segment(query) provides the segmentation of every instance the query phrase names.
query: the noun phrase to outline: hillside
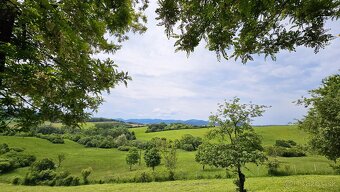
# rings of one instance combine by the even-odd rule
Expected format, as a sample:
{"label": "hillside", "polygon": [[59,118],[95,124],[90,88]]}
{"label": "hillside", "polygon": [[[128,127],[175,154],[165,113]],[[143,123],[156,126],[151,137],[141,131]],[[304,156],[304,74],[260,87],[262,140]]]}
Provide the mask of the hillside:
{"label": "hillside", "polygon": [[122,119],[118,119],[116,120],[123,121],[129,123],[149,124],[153,124],[164,123],[168,124],[173,123],[179,123],[191,125],[198,126],[204,126],[208,125],[208,121],[194,119],[186,120],[182,120],[164,119],[125,119],[127,120]]}
{"label": "hillside", "polygon": [[[82,169],[89,167],[93,167],[93,175],[92,173],[89,180],[102,181],[117,180],[124,181],[139,175],[143,172],[152,173],[151,169],[146,167],[144,163],[139,166],[134,166],[132,171],[129,171],[128,167],[125,162],[125,158],[127,153],[113,149],[87,148],[70,140],[65,140],[65,144],[53,144],[46,140],[28,137],[0,136],[0,143],[6,143],[12,147],[21,147],[26,149],[25,152],[35,155],[39,159],[47,157],[57,160],[57,155],[62,153],[66,155],[66,159],[62,165],[62,169],[70,171],[73,174],[79,176]],[[195,152],[190,152],[178,150],[178,164],[176,170],[176,178],[181,179],[212,178],[219,178],[225,176],[225,170],[217,168],[208,168],[203,171],[200,165],[194,161],[195,156]],[[279,157],[277,159],[282,162],[282,169],[289,169],[290,174],[333,174],[332,170],[329,166],[329,162],[325,157],[310,155],[306,157],[287,158]],[[273,145],[276,139],[291,139],[301,144],[306,143],[306,134],[294,126],[271,126],[267,127],[257,127],[256,131],[262,135],[264,145]],[[145,133],[145,127],[143,128],[130,128],[135,132],[137,139],[148,140],[154,137],[165,137],[171,139],[179,138],[185,134],[190,134],[203,137],[209,129],[199,129],[183,130],[167,131],[152,133]],[[250,170],[244,170],[247,176],[252,177],[263,176],[267,176],[267,169],[264,165],[258,166],[251,164],[247,166]],[[14,176],[24,176],[28,168],[21,168],[7,174],[0,175],[0,182],[10,182]],[[162,174],[166,171],[163,164],[160,166],[156,167],[156,173]]]}

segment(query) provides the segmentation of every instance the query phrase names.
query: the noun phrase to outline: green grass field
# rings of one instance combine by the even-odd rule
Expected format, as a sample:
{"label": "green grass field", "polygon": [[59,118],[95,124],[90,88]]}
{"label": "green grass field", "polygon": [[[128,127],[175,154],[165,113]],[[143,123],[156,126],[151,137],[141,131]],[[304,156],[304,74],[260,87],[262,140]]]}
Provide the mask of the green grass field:
{"label": "green grass field", "polygon": [[[141,172],[151,172],[151,169],[146,167],[145,164],[134,166],[131,172],[125,162],[126,152],[119,151],[115,149],[85,148],[86,147],[66,139],[65,144],[53,144],[46,140],[37,138],[25,137],[1,136],[0,143],[7,143],[11,147],[21,147],[26,149],[25,152],[35,155],[39,160],[46,157],[57,160],[57,154],[64,153],[67,159],[62,163],[62,169],[70,171],[74,175],[80,175],[81,170],[88,167],[92,167],[93,171],[89,179],[92,180],[102,180],[107,181],[111,179],[121,179],[132,178],[141,174]],[[329,162],[325,157],[308,155],[307,157],[283,158],[277,158],[281,163],[281,169],[293,175],[310,174],[333,174],[332,170],[329,166]],[[225,176],[226,172],[222,169],[208,167],[203,171],[200,165],[194,161],[195,156],[195,152],[189,152],[178,150],[178,162],[176,172],[177,178],[182,179],[211,178],[220,178]],[[270,126],[266,127],[257,127],[256,131],[263,136],[263,141],[264,145],[273,145],[276,139],[291,139],[301,144],[306,143],[307,139],[307,135],[295,126]],[[154,137],[164,137],[172,139],[180,138],[183,134],[190,134],[203,137],[209,129],[200,129],[180,130],[149,133],[145,133],[145,128],[132,128],[131,130],[135,131],[137,139],[148,140]],[[259,177],[267,176],[267,168],[263,165],[257,166],[249,163],[248,168],[244,170],[247,177]],[[9,173],[0,175],[0,182],[10,182],[16,176],[24,176],[28,168],[21,168]],[[164,174],[165,170],[164,165],[156,167],[157,174]]]}
{"label": "green grass field", "polygon": [[[162,182],[140,183],[111,184],[91,185],[87,185],[72,187],[58,187],[36,186],[15,186],[8,184],[0,184],[1,191],[6,192],[53,192],[62,192],[67,191],[78,192],[76,191],[85,192],[101,191],[104,192],[111,192],[115,191],[120,192],[128,192],[132,191],[137,192],[172,192],[177,191],[200,192],[235,192],[235,187],[232,179],[211,179],[209,180],[188,180],[184,181]],[[331,176],[309,175],[307,176],[270,177],[260,177],[247,179],[246,184],[247,191],[266,192],[338,192],[340,188],[340,176]]]}
{"label": "green grass field", "polygon": [[[255,131],[260,134],[263,138],[263,145],[273,145],[275,142],[275,140],[282,139],[290,139],[295,141],[300,144],[305,144],[308,140],[308,134],[303,131],[297,128],[297,126],[258,126],[260,127],[255,127]],[[131,128],[130,131],[134,131],[138,140],[149,140],[154,137],[160,137],[160,138],[164,137],[170,139],[180,139],[183,135],[188,134],[195,136],[201,137],[203,138],[211,128],[193,129],[177,130],[157,132],[145,133],[146,127],[140,128]]]}

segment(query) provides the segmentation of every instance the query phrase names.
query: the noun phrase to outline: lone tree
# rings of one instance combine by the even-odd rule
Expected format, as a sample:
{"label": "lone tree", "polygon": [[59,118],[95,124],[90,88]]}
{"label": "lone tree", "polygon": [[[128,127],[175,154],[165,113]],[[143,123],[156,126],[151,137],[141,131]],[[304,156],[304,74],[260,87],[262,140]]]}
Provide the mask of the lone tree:
{"label": "lone tree", "polygon": [[156,148],[146,149],[144,156],[144,159],[146,163],[147,167],[152,167],[153,172],[154,170],[154,168],[159,165],[160,165],[161,160],[161,156],[158,149]]}
{"label": "lone tree", "polygon": [[58,161],[58,166],[56,167],[60,168],[61,167],[61,163],[65,160],[66,156],[64,153],[59,154],[57,155]]}
{"label": "lone tree", "polygon": [[175,172],[177,161],[177,149],[174,142],[165,140],[163,141],[161,146],[159,146],[163,157],[165,166],[169,173],[169,180],[175,180]]}
{"label": "lone tree", "polygon": [[[274,59],[276,54],[281,50],[295,51],[296,47],[301,46],[314,48],[314,52],[318,52],[320,48],[324,48],[335,37],[329,33],[329,29],[325,29],[325,22],[328,20],[337,20],[340,16],[339,12],[340,4],[339,0],[315,0],[303,1],[299,0],[271,1],[245,1],[226,0],[220,1],[198,0],[194,1],[172,0],[158,0],[159,7],[156,11],[158,14],[159,25],[164,26],[167,37],[176,39],[175,46],[177,50],[186,51],[189,55],[200,44],[201,40],[205,40],[208,49],[217,53],[218,58],[223,57],[226,59],[234,58],[236,59],[240,58],[243,63],[253,59],[253,54],[263,54]],[[232,50],[231,54],[228,53]]]}
{"label": "lone tree", "polygon": [[209,117],[211,125],[217,125],[219,126],[209,132],[208,139],[217,138],[220,142],[213,147],[214,158],[213,163],[216,167],[230,168],[234,168],[239,178],[234,182],[238,187],[238,191],[242,192],[246,191],[244,187],[245,179],[245,175],[241,172],[246,163],[260,163],[266,160],[261,143],[261,138],[255,132],[251,124],[252,119],[256,117],[262,116],[265,106],[252,104],[239,104],[240,99],[235,97],[231,102],[226,101],[222,104],[220,104],[216,114]]}
{"label": "lone tree", "polygon": [[304,98],[298,101],[299,104],[303,104],[307,107],[309,107],[307,115],[303,119],[299,121],[299,126],[310,133],[312,137],[310,143],[311,146],[322,155],[335,162],[335,164],[340,157],[340,74],[335,74],[323,79],[322,84],[319,88],[312,90],[309,92],[311,96],[310,98]]}
{"label": "lone tree", "polygon": [[129,170],[131,171],[132,165],[134,165],[138,163],[139,159],[140,158],[139,153],[137,148],[133,147],[132,149],[131,147],[126,157],[126,162],[129,166]]}
{"label": "lone tree", "polygon": [[[75,126],[89,117],[91,111],[95,111],[103,101],[101,93],[110,89],[121,83],[126,83],[130,78],[126,72],[119,71],[114,61],[107,59],[100,60],[94,56],[98,53],[113,53],[120,49],[122,41],[128,39],[127,35],[129,31],[142,33],[147,29],[144,25],[146,19],[143,13],[148,4],[146,0],[98,0],[94,1],[66,0],[61,1],[55,0],[0,0],[0,7],[0,122],[3,127],[7,125],[7,120],[14,119],[18,121],[19,125],[27,126],[40,123],[46,120],[54,121],[59,120],[66,124]],[[111,38],[107,38],[108,34]]]}

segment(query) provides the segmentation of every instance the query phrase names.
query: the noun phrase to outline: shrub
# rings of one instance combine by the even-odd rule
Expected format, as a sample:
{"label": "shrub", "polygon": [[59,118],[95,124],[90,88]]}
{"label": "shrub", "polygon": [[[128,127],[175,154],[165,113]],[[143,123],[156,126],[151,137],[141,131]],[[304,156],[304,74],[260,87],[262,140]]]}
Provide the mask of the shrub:
{"label": "shrub", "polygon": [[63,139],[67,139],[71,140],[75,142],[77,142],[81,139],[81,135],[77,134],[63,134],[62,137]]}
{"label": "shrub", "polygon": [[31,168],[33,171],[37,171],[40,172],[38,171],[49,170],[54,170],[55,168],[55,164],[51,159],[45,158],[41,160],[34,163]]}
{"label": "shrub", "polygon": [[148,182],[152,182],[153,180],[150,174],[146,173],[147,172],[143,172],[139,175],[136,175],[134,179],[135,182],[141,182],[143,183]]}
{"label": "shrub", "polygon": [[54,178],[56,177],[56,173],[55,171],[50,169],[45,169],[47,170],[40,170],[42,171],[35,170],[31,170],[31,172],[28,172],[25,177],[23,183],[25,185],[55,185],[55,181]]}
{"label": "shrub", "polygon": [[306,154],[300,149],[296,147],[291,148],[287,148],[275,146],[268,146],[270,147],[266,147],[265,150],[269,156],[273,156],[290,157],[299,157],[306,156]]}
{"label": "shrub", "polygon": [[340,165],[334,164],[335,165],[330,164],[330,165],[335,172],[335,173],[340,175]]}
{"label": "shrub", "polygon": [[0,155],[4,154],[10,151],[10,150],[7,144],[5,143],[4,143],[0,145]]}
{"label": "shrub", "polygon": [[87,145],[85,144],[91,140],[91,138],[89,137],[84,137],[80,139],[76,142],[83,145]]}
{"label": "shrub", "polygon": [[184,144],[180,147],[184,150],[187,151],[194,151],[195,150],[192,144]]}
{"label": "shrub", "polygon": [[64,144],[64,140],[62,139],[60,135],[53,134],[49,135],[37,134],[36,137],[43,139],[45,139],[55,144]]}
{"label": "shrub", "polygon": [[268,161],[267,166],[268,170],[268,174],[271,175],[279,175],[279,173],[278,169],[280,165],[278,160],[276,159],[272,161]]}
{"label": "shrub", "polygon": [[23,148],[15,147],[14,148],[10,148],[10,150],[17,152],[22,152],[25,150]]}
{"label": "shrub", "polygon": [[56,179],[55,185],[58,186],[76,186],[80,184],[80,180],[79,177],[69,175],[67,176],[62,178]]}
{"label": "shrub", "polygon": [[64,134],[64,130],[59,128],[54,127],[50,125],[46,125],[38,127],[35,130],[36,133],[40,133],[45,135],[56,134]]}
{"label": "shrub", "polygon": [[10,161],[6,159],[0,159],[0,173],[4,173],[10,171],[14,169],[14,167]]}
{"label": "shrub", "polygon": [[100,141],[98,139],[94,138],[92,138],[92,139],[88,141],[85,145],[87,147],[99,147],[100,143]]}
{"label": "shrub", "polygon": [[83,178],[84,184],[88,184],[89,183],[88,178],[88,177],[92,172],[92,168],[90,167],[87,168],[82,170],[81,173]]}
{"label": "shrub", "polygon": [[107,140],[109,139],[103,139],[105,140],[101,141],[98,147],[101,148],[113,148],[114,144],[113,146],[113,141]]}
{"label": "shrub", "polygon": [[13,167],[14,168],[25,167],[31,165],[36,159],[36,157],[32,155],[20,153],[21,152],[19,152],[12,151],[5,154],[4,157],[10,161]]}
{"label": "shrub", "polygon": [[302,151],[296,148],[289,148],[285,150],[284,150],[281,156],[284,157],[299,157],[306,156],[306,154]]}
{"label": "shrub", "polygon": [[16,178],[13,178],[11,183],[14,185],[16,185],[20,184],[21,181],[19,177],[14,177]]}
{"label": "shrub", "polygon": [[276,140],[275,145],[276,146],[288,148],[290,148],[297,145],[295,141],[291,140]]}
{"label": "shrub", "polygon": [[121,151],[129,151],[131,147],[129,146],[119,146],[117,149]]}

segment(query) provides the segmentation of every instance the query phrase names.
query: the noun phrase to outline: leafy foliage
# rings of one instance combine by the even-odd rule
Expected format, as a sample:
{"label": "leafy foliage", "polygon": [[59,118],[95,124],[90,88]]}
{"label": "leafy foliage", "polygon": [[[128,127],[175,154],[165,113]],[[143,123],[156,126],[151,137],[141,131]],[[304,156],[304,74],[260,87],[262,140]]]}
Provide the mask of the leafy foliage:
{"label": "leafy foliage", "polygon": [[162,123],[158,123],[160,124],[152,124],[148,125],[146,132],[146,133],[153,132],[167,131],[172,130],[190,129],[197,129],[207,127],[205,126],[187,125],[188,124],[178,123],[172,123],[168,124]]}
{"label": "leafy foliage", "polygon": [[175,180],[174,176],[177,162],[177,149],[174,143],[170,141],[163,142],[161,146],[160,147],[165,166],[167,169],[169,173],[169,180]]}
{"label": "leafy foliage", "polygon": [[176,145],[176,147],[187,151],[193,151],[197,150],[197,148],[203,143],[202,138],[198,137],[195,137],[190,134],[184,134],[181,139],[175,141]]}
{"label": "leafy foliage", "polygon": [[339,157],[340,159],[340,144],[339,140],[340,136],[340,74],[335,74],[323,79],[322,84],[319,88],[310,91],[311,98],[304,98],[298,101],[301,104],[305,104],[305,106],[309,108],[307,115],[303,119],[299,121],[299,126],[310,133],[311,133],[312,137],[310,143],[311,147],[320,153],[320,154],[324,155],[329,159],[336,162]]}
{"label": "leafy foliage", "polygon": [[[339,18],[339,12],[340,2],[335,0],[285,1],[277,1],[273,0],[265,1],[235,1],[231,0],[219,1],[215,1],[199,0],[195,1],[173,0],[158,0],[159,7],[156,11],[158,14],[159,25],[164,26],[167,36],[176,39],[175,45],[176,49],[185,51],[189,54],[198,46],[201,40],[205,40],[207,49],[216,52],[218,58],[223,57],[226,59],[233,58],[237,59],[240,58],[243,63],[253,59],[253,54],[263,54],[266,56],[271,56],[274,60],[276,54],[281,50],[294,51],[297,46],[304,46],[314,48],[315,52],[324,47],[334,38],[324,26],[326,20]],[[233,50],[230,54],[229,50]]]}
{"label": "leafy foliage", "polygon": [[[34,185],[65,186],[72,186],[79,185],[79,178],[74,176],[71,176],[69,172],[57,172],[55,169],[55,164],[51,159],[45,158],[41,160],[34,163],[31,168],[29,172],[27,173],[22,182],[23,185]],[[18,178],[14,183],[19,184],[20,184],[20,182]]]}
{"label": "leafy foliage", "polygon": [[[65,1],[43,0],[6,0],[0,2],[0,34],[0,116],[2,126],[6,126],[6,120],[15,118],[19,126],[25,128],[49,120],[54,121],[59,120],[68,125],[77,126],[79,122],[84,122],[89,116],[90,112],[95,110],[102,101],[101,93],[110,89],[121,83],[126,83],[130,78],[127,72],[119,71],[116,64],[110,59],[99,60],[94,56],[99,53],[113,53],[121,47],[120,43],[128,39],[127,35],[129,31],[142,33],[147,29],[144,25],[146,19],[143,13],[147,6],[147,1],[131,0],[106,0],[92,1],[70,0]],[[109,41],[107,35],[111,37]]]}
{"label": "leafy foliage", "polygon": [[139,160],[140,156],[139,155],[138,149],[134,147],[132,148],[130,148],[128,153],[126,157],[126,162],[129,166],[130,171],[132,167],[132,165],[133,165],[137,164]]}
{"label": "leafy foliage", "polygon": [[161,156],[158,149],[156,148],[150,148],[152,149],[147,149],[144,154],[144,159],[147,166],[148,167],[152,167],[153,171],[156,165],[157,167],[160,164],[161,160]]}
{"label": "leafy foliage", "polygon": [[250,124],[251,120],[256,117],[261,116],[266,106],[262,106],[253,104],[239,104],[240,99],[235,97],[234,99],[229,102],[226,101],[222,104],[220,104],[216,114],[209,117],[212,125],[220,125],[215,129],[210,131],[208,135],[209,138],[217,138],[220,142],[218,143],[212,148],[214,156],[212,160],[212,164],[217,167],[230,168],[235,168],[238,175],[238,180],[235,181],[239,191],[242,192],[246,191],[244,188],[245,176],[240,169],[247,163],[262,163],[266,158],[262,151],[264,149],[261,145],[261,139],[255,132],[253,128]]}
{"label": "leafy foliage", "polygon": [[82,170],[81,173],[81,174],[83,178],[84,184],[88,184],[89,183],[88,178],[89,176],[92,172],[93,171],[91,167],[89,167],[87,168]]}
{"label": "leafy foliage", "polygon": [[0,173],[4,173],[9,172],[17,168],[26,167],[31,165],[36,159],[36,157],[35,156],[23,153],[22,154],[23,149],[17,148],[9,148],[7,144],[5,143],[4,143],[0,145]]}
{"label": "leafy foliage", "polygon": [[275,142],[275,146],[283,147],[287,148],[291,148],[297,145],[297,143],[295,141],[291,140],[276,140]]}

